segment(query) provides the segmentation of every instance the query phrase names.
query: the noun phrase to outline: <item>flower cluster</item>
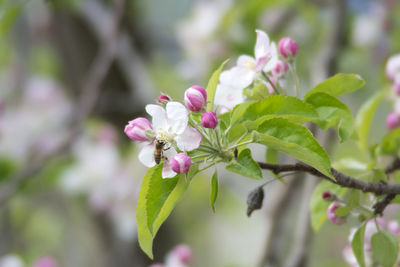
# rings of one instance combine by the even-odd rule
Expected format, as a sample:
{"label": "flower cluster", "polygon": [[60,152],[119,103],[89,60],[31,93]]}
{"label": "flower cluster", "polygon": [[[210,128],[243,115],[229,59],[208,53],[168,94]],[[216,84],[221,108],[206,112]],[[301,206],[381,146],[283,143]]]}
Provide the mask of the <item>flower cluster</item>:
{"label": "flower cluster", "polygon": [[400,54],[399,54],[392,56],[388,61],[386,67],[386,73],[387,77],[392,81],[393,94],[394,93],[396,97],[394,99],[394,111],[388,114],[386,120],[386,127],[390,130],[391,130],[400,126]]}
{"label": "flower cluster", "polygon": [[[285,76],[289,70],[289,66],[294,63],[294,58],[298,50],[298,44],[288,37],[281,39],[277,47],[275,43],[270,41],[268,35],[264,32],[260,30],[256,30],[257,38],[254,50],[254,57],[246,55],[241,55],[237,60],[236,65],[232,68],[221,73],[220,78],[220,82],[217,88],[215,102],[216,105],[220,106],[220,113],[232,110],[235,105],[242,103],[245,99],[244,90],[254,83],[263,83],[268,90],[267,94],[279,93],[278,89],[280,86],[278,81]],[[278,48],[281,55],[285,61],[278,59]]]}
{"label": "flower cluster", "polygon": [[203,112],[207,103],[207,96],[206,91],[202,86],[194,85],[187,89],[184,94],[184,106],[181,102],[172,101],[170,97],[164,94],[159,97],[157,101],[160,105],[150,104],[146,106],[146,111],[152,118],[152,122],[145,118],[140,117],[128,122],[125,128],[126,135],[132,140],[142,142],[143,146],[139,154],[139,159],[146,167],[152,167],[163,161],[162,178],[172,178],[178,173],[187,173],[192,165],[192,158],[186,153],[195,150],[199,148],[202,142],[203,137],[206,133],[202,127],[212,129],[216,128],[218,121],[216,113],[212,111],[204,112],[201,117],[201,127],[193,118],[192,113]]}
{"label": "flower cluster", "polygon": [[[400,239],[400,227],[397,221],[393,220],[387,222],[384,218],[377,218],[376,221],[372,219],[367,222],[364,235],[364,250],[365,260],[366,266],[372,266],[373,262],[372,255],[371,239],[373,235],[380,229],[388,231],[397,237],[397,239]],[[359,266],[356,258],[353,252],[351,244],[355,233],[357,229],[353,227],[350,231],[349,240],[349,244],[344,248],[343,252],[343,256],[346,262],[352,267]],[[377,225],[379,228],[377,230]]]}

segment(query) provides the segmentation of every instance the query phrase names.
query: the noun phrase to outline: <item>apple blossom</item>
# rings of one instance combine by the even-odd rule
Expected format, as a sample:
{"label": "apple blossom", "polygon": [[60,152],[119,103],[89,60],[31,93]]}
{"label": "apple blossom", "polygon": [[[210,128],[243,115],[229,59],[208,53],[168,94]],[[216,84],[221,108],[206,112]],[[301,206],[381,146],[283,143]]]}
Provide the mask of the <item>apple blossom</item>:
{"label": "apple blossom", "polygon": [[394,220],[390,221],[389,221],[387,225],[387,229],[393,234],[398,235],[400,235],[400,226],[398,222]]}
{"label": "apple blossom", "polygon": [[57,267],[57,263],[56,262],[53,258],[46,256],[47,257],[43,257],[37,260],[33,266],[34,267]]}
{"label": "apple blossom", "polygon": [[131,139],[137,141],[148,141],[148,136],[147,138],[146,131],[148,130],[152,130],[152,125],[146,118],[140,117],[133,120],[129,121],[124,130],[125,134]]}
{"label": "apple blossom", "polygon": [[391,80],[393,80],[397,79],[395,78],[400,76],[400,54],[396,54],[398,55],[394,55],[388,59],[386,66],[386,73],[387,77]]}
{"label": "apple blossom", "polygon": [[218,123],[218,118],[215,112],[211,111],[208,111],[203,114],[201,118],[201,123],[203,127],[208,128],[215,129]]}
{"label": "apple blossom", "polygon": [[[178,102],[168,102],[165,109],[158,105],[150,104],[146,106],[146,111],[152,118],[153,132],[156,140],[163,140],[170,144],[176,144],[179,149],[183,151],[191,151],[196,149],[200,146],[202,138],[201,134],[195,129],[188,126],[188,112],[182,104]],[[154,158],[154,143],[145,144],[139,154],[139,159],[146,167],[152,167],[156,165]],[[170,167],[169,160],[177,154],[175,147],[171,146],[163,151],[163,155],[166,159],[164,162],[162,177],[167,178],[173,177],[177,174]]]}
{"label": "apple blossom", "polygon": [[168,255],[166,259],[166,263],[165,266],[168,267],[186,267],[192,261],[193,255],[192,251],[189,246],[183,244],[181,245],[177,245]]}
{"label": "apple blossom", "polygon": [[260,30],[256,30],[257,36],[256,45],[255,43],[254,52],[255,58],[247,55],[242,55],[238,58],[235,66],[229,70],[223,71],[220,75],[220,82],[216,89],[215,104],[222,107],[226,111],[233,109],[234,106],[241,103],[245,100],[243,93],[243,89],[251,85],[257,77],[257,75],[263,71],[266,73],[270,72],[276,64],[278,60],[278,53],[277,48],[274,42],[269,43],[269,38],[267,34]]}
{"label": "apple blossom", "polygon": [[400,75],[397,75],[399,76],[395,78],[393,85],[393,89],[397,96],[400,96]]}
{"label": "apple blossom", "polygon": [[335,212],[341,205],[337,202],[335,201],[328,207],[327,212],[328,219],[333,223],[337,225],[341,225],[345,223],[345,222],[344,218],[339,217]]}
{"label": "apple blossom", "polygon": [[282,60],[278,60],[272,70],[272,74],[276,77],[281,77],[285,75],[288,72],[289,68],[287,64],[283,61]]}
{"label": "apple blossom", "polygon": [[165,104],[170,101],[171,101],[171,99],[168,95],[164,94],[161,94],[158,98],[157,102],[160,104]]}
{"label": "apple blossom", "polygon": [[172,170],[176,173],[187,173],[189,170],[192,163],[191,159],[187,154],[183,153],[180,153],[176,155],[170,160],[170,166]]}
{"label": "apple blossom", "polygon": [[391,130],[400,126],[400,119],[398,114],[394,112],[390,113],[389,113],[386,118],[386,126],[388,130]]}
{"label": "apple blossom", "polygon": [[184,101],[187,108],[191,111],[199,111],[206,105],[207,101],[207,96],[206,91],[203,87],[196,85],[194,85],[186,90],[184,96]]}
{"label": "apple blossom", "polygon": [[298,44],[290,38],[289,37],[285,37],[281,39],[278,44],[278,48],[280,53],[284,58],[288,58],[293,57],[297,54],[298,48]]}

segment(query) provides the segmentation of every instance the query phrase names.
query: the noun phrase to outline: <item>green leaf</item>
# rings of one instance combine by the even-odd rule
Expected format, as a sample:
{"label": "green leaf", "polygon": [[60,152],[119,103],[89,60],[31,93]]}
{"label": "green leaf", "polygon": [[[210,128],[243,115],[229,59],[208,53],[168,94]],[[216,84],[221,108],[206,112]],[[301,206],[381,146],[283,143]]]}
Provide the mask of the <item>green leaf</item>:
{"label": "green leaf", "polygon": [[382,100],[384,95],[384,91],[378,91],[375,95],[362,105],[357,115],[355,123],[356,127],[357,135],[358,133],[359,140],[358,144],[360,148],[366,151],[368,148],[368,137],[371,123],[376,110],[379,104]]}
{"label": "green leaf", "polygon": [[257,163],[253,158],[252,158],[250,149],[246,148],[240,152],[238,158],[227,165],[226,168],[228,170],[242,175],[248,177],[255,179],[262,179],[262,173],[261,169]]}
{"label": "green leaf", "polygon": [[360,267],[365,267],[364,254],[364,236],[366,225],[367,224],[363,224],[355,233],[352,240],[352,249],[355,256]]}
{"label": "green leaf", "polygon": [[266,120],[253,133],[252,137],[254,142],[263,144],[282,153],[286,153],[315,168],[327,176],[333,178],[330,171],[330,159],[324,150],[315,139],[310,131],[304,126],[292,123],[287,120],[279,118]]}
{"label": "green leaf", "polygon": [[232,111],[231,124],[233,125],[245,121],[251,121],[258,120],[261,122],[266,119],[276,118],[277,117],[284,118],[290,121],[298,123],[303,123],[309,121],[318,120],[318,115],[313,106],[295,97],[282,95],[272,95],[260,101],[254,102],[247,102],[239,105]]}
{"label": "green leaf", "polygon": [[382,154],[389,155],[396,155],[400,148],[400,128],[397,128],[392,130],[387,134],[383,137],[380,147],[381,151]]}
{"label": "green leaf", "polygon": [[310,95],[306,98],[306,102],[311,104],[314,106],[318,113],[320,120],[316,122],[320,128],[325,129],[332,127],[338,130],[341,141],[347,140],[352,134],[354,130],[354,120],[351,112],[346,105],[341,102],[336,98],[325,93],[317,93]]}
{"label": "green leaf", "polygon": [[359,206],[361,197],[362,196],[360,190],[350,189],[347,195],[346,199],[347,205],[353,208]]}
{"label": "green leaf", "polygon": [[304,98],[307,98],[311,95],[320,92],[328,94],[332,96],[337,97],[341,95],[355,91],[364,86],[365,82],[359,75],[353,74],[345,74],[341,73],[335,75],[320,83],[312,89],[305,94]]}
{"label": "green leaf", "polygon": [[218,176],[217,169],[215,169],[214,173],[211,180],[211,189],[210,198],[210,202],[213,212],[215,212],[215,202],[217,198],[218,192]]}
{"label": "green leaf", "polygon": [[396,262],[398,256],[399,246],[398,242],[396,237],[387,231],[382,230],[374,234],[371,239],[371,243],[373,258],[383,266],[381,267],[393,267]]}
{"label": "green leaf", "polygon": [[353,208],[350,206],[342,206],[344,207],[339,207],[336,211],[335,209],[335,214],[340,217],[344,217],[348,215],[351,211]]}
{"label": "green leaf", "polygon": [[138,227],[138,238],[140,246],[145,253],[151,258],[153,258],[152,249],[153,240],[162,223],[166,220],[172,210],[183,195],[187,187],[184,175],[180,174],[172,178],[163,179],[161,175],[162,171],[162,163],[149,169],[146,174],[143,180],[139,197],[136,216]]}
{"label": "green leaf", "polygon": [[213,110],[214,99],[217,86],[219,81],[219,77],[224,65],[230,60],[228,59],[221,64],[217,70],[215,70],[210,79],[207,86],[206,90],[208,102],[207,105],[207,109],[208,111]]}
{"label": "green leaf", "polygon": [[267,147],[266,152],[266,161],[267,163],[276,164],[278,163],[278,151],[274,149]]}
{"label": "green leaf", "polygon": [[328,190],[337,195],[342,196],[347,190],[336,185],[328,181],[324,180],[318,184],[313,193],[311,197],[310,205],[311,223],[313,229],[316,233],[320,229],[327,218],[327,212],[326,214],[327,209],[331,203],[322,200],[322,196],[323,192],[328,191]]}

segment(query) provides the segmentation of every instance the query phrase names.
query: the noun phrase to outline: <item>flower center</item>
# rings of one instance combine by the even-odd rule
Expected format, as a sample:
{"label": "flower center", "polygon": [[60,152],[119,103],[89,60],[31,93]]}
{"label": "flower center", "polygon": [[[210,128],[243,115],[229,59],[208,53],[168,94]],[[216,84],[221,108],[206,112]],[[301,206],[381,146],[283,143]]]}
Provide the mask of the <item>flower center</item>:
{"label": "flower center", "polygon": [[244,67],[252,70],[255,68],[255,62],[250,60],[247,60],[243,65]]}
{"label": "flower center", "polygon": [[174,133],[170,133],[165,131],[159,130],[156,137],[157,140],[161,140],[171,143],[173,140],[175,136],[175,134]]}

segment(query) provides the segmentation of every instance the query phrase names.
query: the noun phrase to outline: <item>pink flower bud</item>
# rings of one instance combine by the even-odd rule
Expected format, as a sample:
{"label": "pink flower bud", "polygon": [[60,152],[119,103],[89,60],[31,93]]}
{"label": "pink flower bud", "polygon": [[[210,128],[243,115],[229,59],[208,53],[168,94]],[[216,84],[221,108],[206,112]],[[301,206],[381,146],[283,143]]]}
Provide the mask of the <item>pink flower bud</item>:
{"label": "pink flower bud", "polygon": [[387,229],[392,233],[396,235],[399,235],[400,233],[400,227],[398,222],[394,220],[390,221],[389,221],[387,225]]}
{"label": "pink flower bud", "polygon": [[391,80],[395,80],[396,77],[400,76],[400,54],[398,54],[391,57],[390,57],[386,65],[386,73],[387,77]]}
{"label": "pink flower bud", "polygon": [[278,49],[281,55],[285,58],[293,57],[297,54],[298,50],[298,44],[294,41],[288,37],[285,37],[280,40],[278,45]]}
{"label": "pink flower bud", "polygon": [[200,111],[206,103],[207,101],[207,95],[205,89],[200,86],[196,85],[194,85],[186,90],[184,96],[184,101],[187,108],[191,111]]}
{"label": "pink flower bud", "polygon": [[167,102],[171,101],[171,99],[168,95],[164,94],[161,94],[158,98],[157,102],[161,104],[166,104]]}
{"label": "pink flower bud", "polygon": [[129,121],[124,130],[125,134],[131,139],[137,141],[148,141],[148,137],[146,135],[146,130],[152,130],[152,125],[146,118],[140,117],[133,120]]}
{"label": "pink flower bud", "polygon": [[289,70],[288,66],[284,61],[280,60],[279,59],[276,63],[275,67],[272,70],[272,74],[273,72],[274,76],[281,77],[285,75],[288,71]]}
{"label": "pink flower bud", "polygon": [[398,115],[394,112],[387,114],[386,122],[386,126],[388,130],[391,130],[400,126],[400,119]]}
{"label": "pink flower bud", "polygon": [[344,218],[338,216],[335,212],[341,205],[337,202],[335,201],[328,207],[327,212],[328,219],[333,223],[337,225],[341,225],[345,223],[345,222]]}
{"label": "pink flower bud", "polygon": [[176,155],[170,160],[170,166],[173,171],[177,173],[186,173],[189,171],[191,164],[192,164],[191,159],[187,154],[183,153],[180,153]]}
{"label": "pink flower bud", "polygon": [[324,191],[322,194],[322,196],[323,200],[328,201],[329,201],[329,202],[334,200],[334,195],[329,191]]}
{"label": "pink flower bud", "polygon": [[208,128],[215,129],[218,123],[218,118],[215,112],[211,111],[208,111],[203,114],[201,119],[201,123],[203,127]]}
{"label": "pink flower bud", "polygon": [[193,255],[192,256],[192,251],[189,246],[185,245],[178,245],[172,250],[171,255],[172,256],[177,258],[181,263],[186,264],[190,263],[192,259]]}
{"label": "pink flower bud", "polygon": [[57,263],[56,262],[53,258],[46,256],[47,257],[43,257],[36,261],[34,265],[32,266],[37,267],[57,267]]}
{"label": "pink flower bud", "polygon": [[152,264],[148,267],[165,267],[165,265],[160,263],[155,263],[153,264]]}

